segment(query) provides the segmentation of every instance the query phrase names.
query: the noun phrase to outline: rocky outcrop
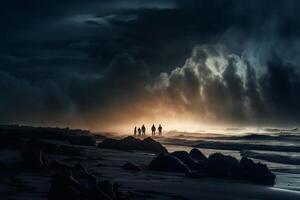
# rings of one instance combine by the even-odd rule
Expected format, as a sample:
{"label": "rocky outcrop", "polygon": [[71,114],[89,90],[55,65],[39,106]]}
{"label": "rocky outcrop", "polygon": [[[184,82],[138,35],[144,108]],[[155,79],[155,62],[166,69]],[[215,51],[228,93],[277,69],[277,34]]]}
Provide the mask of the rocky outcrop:
{"label": "rocky outcrop", "polygon": [[176,151],[172,153],[170,153],[170,155],[175,157],[177,158],[185,164],[189,169],[193,171],[194,170],[198,171],[199,170],[203,169],[202,165],[199,165],[198,161],[195,161],[190,155],[190,154],[184,151]]}
{"label": "rocky outcrop", "polygon": [[231,156],[227,156],[220,153],[213,153],[215,154],[211,154],[208,159],[208,166],[207,170],[209,175],[214,177],[229,178],[234,178],[238,177],[239,169],[239,163],[237,159]]}
{"label": "rocky outcrop", "polygon": [[151,170],[165,171],[172,172],[182,172],[186,173],[186,177],[192,178],[215,177],[227,179],[235,179],[246,180],[254,183],[268,185],[274,185],[276,176],[271,172],[265,164],[257,163],[253,162],[252,160],[247,158],[243,158],[239,161],[235,158],[231,156],[224,155],[220,153],[215,153],[210,155],[208,159],[198,150],[192,150],[190,154],[184,151],[177,151],[170,154],[160,155],[155,158],[150,162],[149,166]]}
{"label": "rocky outcrop", "polygon": [[179,159],[171,155],[166,155],[160,154],[152,160],[149,165],[149,168],[152,170],[162,171],[173,172],[177,172],[186,173],[190,172],[190,169]]}
{"label": "rocky outcrop", "polygon": [[261,184],[270,185],[274,185],[276,176],[268,169],[267,165],[260,163],[254,163],[251,159],[243,157],[240,161],[240,170],[241,178],[249,181]]}
{"label": "rocky outcrop", "polygon": [[143,140],[137,139],[133,137],[130,136],[120,140],[112,139],[106,139],[102,141],[104,142],[99,143],[98,146],[100,148],[106,148],[119,150],[128,151],[133,151],[131,150],[150,152],[159,154],[160,153],[167,153],[168,151],[158,142],[157,142],[151,138],[147,138]]}
{"label": "rocky outcrop", "polygon": [[199,162],[207,161],[207,160],[206,156],[198,149],[194,148],[190,151],[190,156],[195,160]]}
{"label": "rocky outcrop", "polygon": [[98,181],[97,178],[85,172],[81,173],[75,174],[66,173],[60,174],[56,174],[52,179],[52,183],[49,192],[48,196],[48,200],[53,200],[62,199],[69,200],[74,199],[103,200],[115,200],[119,199],[126,200],[132,199],[132,195],[121,190],[119,184],[113,183],[107,180],[102,181]]}
{"label": "rocky outcrop", "polygon": [[152,152],[155,153],[168,153],[167,149],[161,145],[161,144],[150,137],[143,139],[141,143],[141,144],[145,150],[146,151]]}

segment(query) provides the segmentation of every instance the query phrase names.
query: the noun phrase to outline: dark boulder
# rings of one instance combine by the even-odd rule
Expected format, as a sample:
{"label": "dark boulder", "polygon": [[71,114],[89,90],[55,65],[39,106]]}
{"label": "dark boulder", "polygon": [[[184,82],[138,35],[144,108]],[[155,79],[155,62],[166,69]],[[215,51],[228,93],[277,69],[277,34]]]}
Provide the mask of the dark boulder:
{"label": "dark boulder", "polygon": [[71,138],[70,136],[68,140],[70,144],[78,145],[87,146],[95,146],[96,144],[96,142],[92,136],[72,136]]}
{"label": "dark boulder", "polygon": [[199,150],[195,148],[193,148],[190,152],[190,156],[195,160],[199,162],[207,161],[208,160],[204,154]]}
{"label": "dark boulder", "polygon": [[260,163],[256,163],[252,161],[252,160],[245,157],[243,157],[240,161],[240,174],[242,179],[257,183],[261,184],[270,185],[274,185],[276,176],[271,172],[265,164]]}
{"label": "dark boulder", "polygon": [[85,171],[81,173],[74,174],[68,173],[57,174],[53,177],[48,196],[48,200],[55,200],[59,199],[68,200],[80,199],[93,200],[109,200],[118,199],[127,200],[132,199],[130,195],[120,190],[120,185],[106,180],[98,182],[97,178],[92,175],[86,173]]}
{"label": "dark boulder", "polygon": [[131,151],[133,150],[150,152],[155,153],[167,153],[167,150],[158,142],[157,142],[151,138],[147,138],[143,140],[137,139],[133,137],[129,136],[120,140],[112,139],[106,139],[104,140],[100,143],[98,145],[99,148],[106,148],[120,150],[127,151]]}
{"label": "dark boulder", "polygon": [[102,191],[98,189],[96,184],[91,183],[88,188],[83,185],[81,185],[79,181],[75,179],[72,175],[68,174],[58,174],[53,177],[51,186],[49,192],[48,196],[48,200],[53,200],[62,199],[67,200],[82,199],[97,200],[95,199],[111,200],[111,198]]}
{"label": "dark boulder", "polygon": [[231,178],[235,178],[238,176],[239,172],[239,163],[237,159],[231,156],[227,156],[220,153],[213,153],[215,154],[211,154],[208,159],[208,164],[207,168],[209,175],[214,177]]}
{"label": "dark boulder", "polygon": [[139,171],[142,169],[140,167],[135,164],[131,163],[127,163],[123,165],[122,168],[126,170],[135,171]]}
{"label": "dark boulder", "polygon": [[175,157],[170,155],[159,154],[159,155],[152,160],[149,165],[150,169],[153,170],[161,171],[174,172],[179,172],[186,173],[190,172],[190,170],[182,161]]}
{"label": "dark boulder", "polygon": [[189,169],[198,171],[203,170],[203,166],[194,160],[190,155],[190,154],[184,151],[177,151],[170,153],[170,155],[175,157],[177,158],[181,161],[187,166],[189,167]]}
{"label": "dark boulder", "polygon": [[186,177],[191,178],[196,178],[215,177],[227,179],[233,179],[244,180],[259,184],[270,185],[274,185],[276,176],[268,169],[267,165],[260,163],[256,163],[249,159],[244,157],[239,161],[235,158],[231,156],[227,156],[220,153],[215,153],[209,156],[209,158],[198,162],[192,159],[192,157],[187,152],[183,151],[177,151],[170,154],[160,154],[152,160],[148,167],[152,170],[171,172],[181,172],[185,173]]}
{"label": "dark boulder", "polygon": [[150,137],[147,138],[146,138],[142,141],[142,145],[146,151],[152,152],[155,153],[168,153],[167,149],[161,145],[161,144]]}

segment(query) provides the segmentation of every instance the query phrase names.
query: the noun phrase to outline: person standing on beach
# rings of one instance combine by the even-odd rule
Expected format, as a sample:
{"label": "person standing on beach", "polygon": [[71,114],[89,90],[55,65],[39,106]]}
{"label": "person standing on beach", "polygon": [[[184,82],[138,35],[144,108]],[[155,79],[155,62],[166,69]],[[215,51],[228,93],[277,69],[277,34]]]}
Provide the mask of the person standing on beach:
{"label": "person standing on beach", "polygon": [[134,130],[134,136],[138,135],[137,134],[137,127],[135,125]]}
{"label": "person standing on beach", "polygon": [[154,125],[154,123],[151,128],[152,134],[152,136],[155,136],[155,133],[156,129]]}
{"label": "person standing on beach", "polygon": [[142,129],[142,134],[144,137],[146,133],[146,129],[144,125],[143,125],[141,129]]}
{"label": "person standing on beach", "polygon": [[138,128],[138,135],[140,138],[141,134],[141,128]]}
{"label": "person standing on beach", "polygon": [[159,136],[162,136],[162,127],[160,123],[158,128],[159,134]]}

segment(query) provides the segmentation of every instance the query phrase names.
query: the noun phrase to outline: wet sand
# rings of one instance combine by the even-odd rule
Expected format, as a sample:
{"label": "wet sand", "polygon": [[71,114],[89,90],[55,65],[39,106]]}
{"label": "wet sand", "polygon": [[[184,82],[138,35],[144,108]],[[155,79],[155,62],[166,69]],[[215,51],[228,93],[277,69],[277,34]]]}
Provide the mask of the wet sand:
{"label": "wet sand", "polygon": [[[55,156],[49,156],[50,159],[57,159],[70,164],[76,163],[80,161],[87,171],[95,175],[101,179],[107,179],[116,181],[122,184],[122,188],[135,193],[137,199],[196,199],[275,199],[281,200],[296,199],[300,199],[300,192],[287,189],[283,187],[279,188],[277,184],[275,187],[270,187],[252,184],[246,182],[211,178],[195,179],[186,178],[183,174],[149,171],[147,166],[155,155],[154,154],[139,152],[128,152],[106,149],[101,149],[94,147],[82,147],[82,155],[77,157]],[[42,170],[35,171],[31,170],[0,170],[0,193],[1,199],[47,199],[47,195],[51,181],[51,176],[55,172]],[[127,171],[120,167],[127,162],[135,163],[143,169],[138,172]],[[276,180],[284,178],[283,176]]]}

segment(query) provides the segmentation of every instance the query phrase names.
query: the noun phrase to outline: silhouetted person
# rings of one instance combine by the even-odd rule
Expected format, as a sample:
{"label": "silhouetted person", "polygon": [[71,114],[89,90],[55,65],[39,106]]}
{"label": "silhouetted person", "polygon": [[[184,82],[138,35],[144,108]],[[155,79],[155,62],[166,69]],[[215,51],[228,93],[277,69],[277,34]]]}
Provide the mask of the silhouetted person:
{"label": "silhouetted person", "polygon": [[142,131],[142,135],[145,136],[146,130],[145,126],[143,125],[141,129]]}
{"label": "silhouetted person", "polygon": [[137,134],[137,127],[135,125],[134,130],[134,136],[138,135]]}
{"label": "silhouetted person", "polygon": [[162,136],[162,127],[160,123],[158,128],[159,134],[159,136]]}
{"label": "silhouetted person", "polygon": [[155,136],[155,133],[156,129],[154,125],[154,123],[151,128],[152,134],[152,136]]}
{"label": "silhouetted person", "polygon": [[141,134],[141,128],[138,128],[138,135],[140,138]]}

